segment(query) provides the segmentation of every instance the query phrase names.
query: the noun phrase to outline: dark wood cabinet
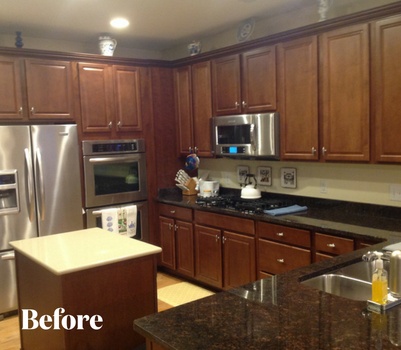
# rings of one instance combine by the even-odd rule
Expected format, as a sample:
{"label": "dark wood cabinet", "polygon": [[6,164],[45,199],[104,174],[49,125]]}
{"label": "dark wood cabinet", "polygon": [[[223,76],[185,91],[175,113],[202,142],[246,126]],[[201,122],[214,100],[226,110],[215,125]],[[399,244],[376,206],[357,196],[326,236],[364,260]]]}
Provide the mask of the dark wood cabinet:
{"label": "dark wood cabinet", "polygon": [[210,119],[212,115],[211,78],[211,66],[210,61],[205,61],[189,66],[181,67],[174,69],[175,101],[178,130],[178,144],[179,148],[178,153],[184,156],[190,153],[195,153],[203,157],[212,157],[211,138]]}
{"label": "dark wood cabinet", "polygon": [[324,160],[341,161],[370,161],[370,92],[369,41],[369,29],[368,24],[359,24],[354,26],[338,29],[324,33],[319,37],[320,57],[320,101],[322,130],[321,155]]}
{"label": "dark wood cabinet", "polygon": [[25,59],[10,57],[0,57],[0,118],[10,120],[64,120],[69,121],[77,119],[74,96],[73,73],[72,62],[59,60],[35,59]]}
{"label": "dark wood cabinet", "polygon": [[195,265],[196,267],[195,278],[201,281],[217,288],[228,289],[249,283],[256,280],[255,255],[254,220],[252,220],[205,212],[195,211]]}
{"label": "dark wood cabinet", "polygon": [[281,146],[281,158],[285,160],[319,160],[318,99],[318,48],[316,36],[311,36],[278,44],[278,58],[277,62],[278,76],[278,110],[280,114]]}
{"label": "dark wood cabinet", "polygon": [[254,113],[258,112],[271,111],[276,109],[276,46],[269,46],[248,51],[241,54],[230,55],[215,59],[212,62],[213,110],[215,115],[225,115],[243,113]]}
{"label": "dark wood cabinet", "polygon": [[377,21],[373,23],[372,28],[372,94],[373,108],[372,112],[373,118],[374,141],[375,145],[374,150],[374,157],[376,162],[386,162],[401,163],[401,139],[399,135],[399,130],[401,130],[401,120],[400,116],[401,104],[401,67],[399,63],[399,58],[401,54],[401,15]]}
{"label": "dark wood cabinet", "polygon": [[352,239],[319,233],[315,233],[315,241],[316,257],[316,261],[319,261],[335,256],[348,253],[354,251],[355,247],[354,244],[354,240]]}
{"label": "dark wood cabinet", "polygon": [[159,213],[160,243],[162,250],[160,264],[185,276],[194,277],[194,239],[192,219],[192,210],[187,208],[178,207],[164,204],[159,204]]}
{"label": "dark wood cabinet", "polygon": [[78,63],[82,126],[84,133],[92,134],[94,133],[107,135],[118,138],[123,137],[125,132],[142,131],[141,92],[141,80],[146,68],[90,63]]}

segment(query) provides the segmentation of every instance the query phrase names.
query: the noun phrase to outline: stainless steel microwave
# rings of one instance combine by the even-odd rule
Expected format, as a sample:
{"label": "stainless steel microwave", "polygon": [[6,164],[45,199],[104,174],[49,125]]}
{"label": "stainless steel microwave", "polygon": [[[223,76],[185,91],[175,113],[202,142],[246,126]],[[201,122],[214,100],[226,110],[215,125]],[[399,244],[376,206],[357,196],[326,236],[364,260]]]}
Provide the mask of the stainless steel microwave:
{"label": "stainless steel microwave", "polygon": [[213,144],[215,155],[236,158],[254,158],[279,159],[279,113],[264,113],[262,114],[248,114],[228,116],[216,117],[212,117]]}

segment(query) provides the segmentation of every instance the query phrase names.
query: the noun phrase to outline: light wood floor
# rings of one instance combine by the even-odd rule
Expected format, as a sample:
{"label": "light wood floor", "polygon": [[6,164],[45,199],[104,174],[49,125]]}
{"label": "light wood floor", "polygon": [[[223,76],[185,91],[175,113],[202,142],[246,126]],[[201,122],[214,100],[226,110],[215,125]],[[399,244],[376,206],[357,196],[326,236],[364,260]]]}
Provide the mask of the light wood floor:
{"label": "light wood floor", "polygon": [[[0,322],[0,350],[19,350],[20,346],[19,331],[18,316],[13,316],[6,318]],[[157,279],[157,288],[159,289],[177,283],[182,282],[182,280],[160,272],[158,272]],[[174,307],[159,300],[158,301],[158,311],[160,312],[168,309]]]}

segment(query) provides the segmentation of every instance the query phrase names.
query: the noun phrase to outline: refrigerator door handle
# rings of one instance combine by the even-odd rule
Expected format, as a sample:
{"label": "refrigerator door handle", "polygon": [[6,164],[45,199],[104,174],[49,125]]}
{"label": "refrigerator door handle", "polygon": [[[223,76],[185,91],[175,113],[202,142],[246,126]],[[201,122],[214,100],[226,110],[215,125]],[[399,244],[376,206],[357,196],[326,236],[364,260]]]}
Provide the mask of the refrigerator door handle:
{"label": "refrigerator door handle", "polygon": [[0,255],[0,258],[2,261],[7,260],[15,260],[15,253],[13,252],[9,252],[11,253],[6,253],[2,255]]}
{"label": "refrigerator door handle", "polygon": [[38,191],[40,195],[38,199],[39,199],[39,206],[38,204],[40,215],[40,220],[44,221],[45,217],[45,192],[44,187],[43,170],[41,153],[39,148],[37,148],[35,153],[36,157],[37,170],[36,174],[38,175],[39,183],[39,191]]}
{"label": "refrigerator door handle", "polygon": [[34,199],[34,190],[33,179],[34,179],[33,175],[32,162],[29,149],[25,148],[24,150],[26,166],[27,170],[27,178],[26,183],[27,181],[28,197],[28,207],[29,219],[32,223],[32,221],[34,217],[34,205],[33,207]]}

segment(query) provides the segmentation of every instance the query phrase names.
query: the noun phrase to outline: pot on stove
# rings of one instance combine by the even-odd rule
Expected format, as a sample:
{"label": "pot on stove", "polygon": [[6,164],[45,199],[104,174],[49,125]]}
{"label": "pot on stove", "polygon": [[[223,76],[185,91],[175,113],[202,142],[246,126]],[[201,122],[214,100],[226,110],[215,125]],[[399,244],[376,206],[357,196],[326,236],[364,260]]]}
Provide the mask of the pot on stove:
{"label": "pot on stove", "polygon": [[[257,182],[255,176],[252,174],[247,174],[246,176],[244,188],[241,191],[241,198],[246,199],[257,199],[261,198],[261,192],[257,187]],[[254,183],[251,182],[254,181]]]}

